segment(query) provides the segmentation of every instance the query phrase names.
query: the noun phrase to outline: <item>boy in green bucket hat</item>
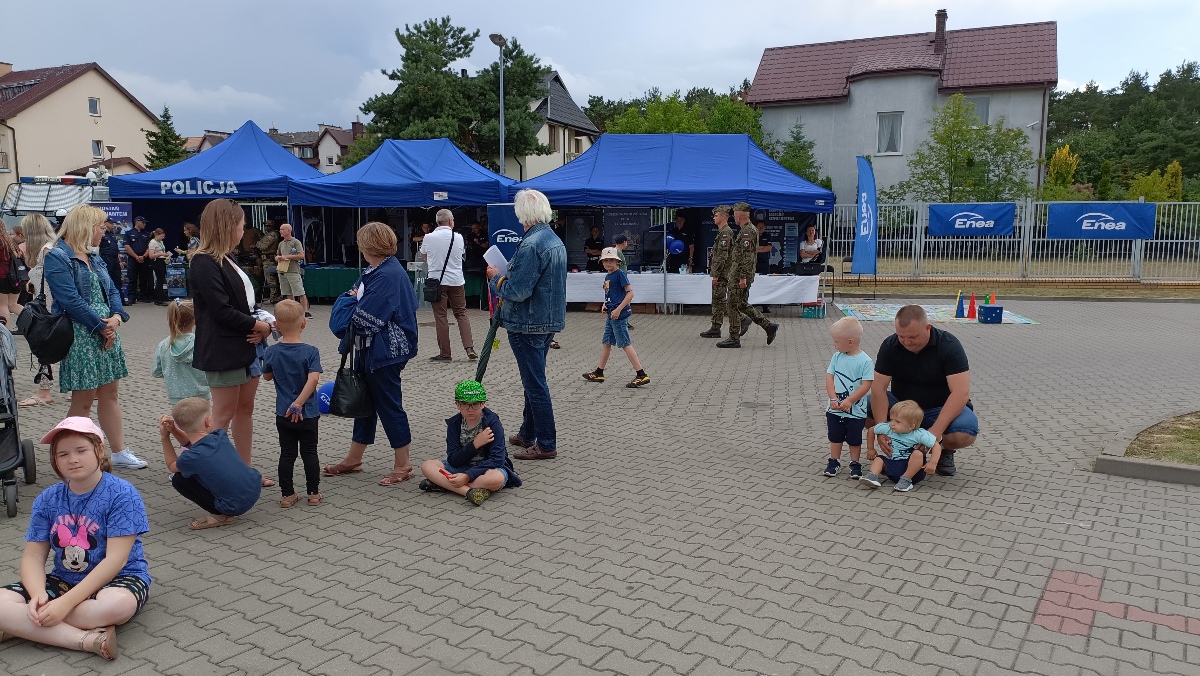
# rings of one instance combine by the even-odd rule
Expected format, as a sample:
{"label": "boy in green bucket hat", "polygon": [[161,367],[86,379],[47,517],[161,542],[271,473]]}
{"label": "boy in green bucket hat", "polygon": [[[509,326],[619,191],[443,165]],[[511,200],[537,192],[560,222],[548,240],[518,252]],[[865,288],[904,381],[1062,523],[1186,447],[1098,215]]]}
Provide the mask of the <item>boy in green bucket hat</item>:
{"label": "boy in green bucket hat", "polygon": [[479,506],[495,492],[503,488],[518,488],[522,483],[511,462],[505,444],[505,435],[497,415],[485,406],[487,397],[483,385],[473,380],[459,382],[455,389],[455,402],[459,412],[447,420],[447,456],[445,460],[427,460],[420,466],[425,478],[418,487],[425,492],[453,492],[463,496],[474,505]]}

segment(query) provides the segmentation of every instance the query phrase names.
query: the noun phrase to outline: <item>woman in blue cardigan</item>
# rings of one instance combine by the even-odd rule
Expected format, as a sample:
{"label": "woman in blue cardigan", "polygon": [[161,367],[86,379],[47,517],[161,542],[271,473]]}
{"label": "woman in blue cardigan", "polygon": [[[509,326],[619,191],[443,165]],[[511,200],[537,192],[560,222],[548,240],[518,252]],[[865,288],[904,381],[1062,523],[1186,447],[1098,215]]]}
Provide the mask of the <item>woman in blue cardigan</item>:
{"label": "woman in blue cardigan", "polygon": [[351,445],[343,461],[324,467],[325,474],[332,476],[362,471],[362,459],[367,446],[375,442],[377,421],[381,422],[395,454],[393,470],[378,482],[384,486],[397,485],[411,477],[414,471],[409,458],[411,435],[408,419],[402,405],[401,374],[407,362],[417,355],[416,295],[406,271],[396,257],[397,239],[389,225],[370,221],[357,232],[357,241],[360,252],[370,265],[354,288],[338,299],[331,313],[330,327],[336,336],[345,339],[349,332],[359,351],[356,367],[364,372],[376,411],[371,417],[355,418]]}

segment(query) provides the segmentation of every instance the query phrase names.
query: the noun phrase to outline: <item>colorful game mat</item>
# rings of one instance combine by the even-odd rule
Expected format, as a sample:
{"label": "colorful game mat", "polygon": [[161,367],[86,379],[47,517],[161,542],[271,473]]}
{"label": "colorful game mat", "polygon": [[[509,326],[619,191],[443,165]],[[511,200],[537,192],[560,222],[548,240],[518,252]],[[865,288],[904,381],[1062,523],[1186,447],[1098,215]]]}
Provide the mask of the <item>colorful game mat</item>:
{"label": "colorful game mat", "polygon": [[[837,305],[846,316],[851,316],[863,321],[883,321],[892,322],[903,304],[881,303],[838,303]],[[955,318],[955,305],[922,305],[928,317],[931,322],[952,323],[978,323],[978,319]],[[1002,324],[1038,324],[1038,322],[1023,316],[1004,310]]]}

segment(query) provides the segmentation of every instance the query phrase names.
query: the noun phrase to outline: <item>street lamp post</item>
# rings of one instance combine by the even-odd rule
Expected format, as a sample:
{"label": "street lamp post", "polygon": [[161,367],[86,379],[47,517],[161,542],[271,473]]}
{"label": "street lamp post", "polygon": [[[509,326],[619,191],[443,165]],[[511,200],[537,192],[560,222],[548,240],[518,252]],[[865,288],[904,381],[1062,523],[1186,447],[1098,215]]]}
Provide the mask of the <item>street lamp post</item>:
{"label": "street lamp post", "polygon": [[110,153],[110,166],[109,175],[112,176],[115,167],[115,163],[113,157],[116,147],[114,144],[109,144],[104,147]]}
{"label": "street lamp post", "polygon": [[507,43],[506,38],[498,33],[494,33],[489,36],[492,43],[499,47],[500,51],[499,64],[499,97],[500,101],[499,112],[499,145],[500,151],[499,166],[501,175],[505,175],[505,135],[504,112],[504,49]]}

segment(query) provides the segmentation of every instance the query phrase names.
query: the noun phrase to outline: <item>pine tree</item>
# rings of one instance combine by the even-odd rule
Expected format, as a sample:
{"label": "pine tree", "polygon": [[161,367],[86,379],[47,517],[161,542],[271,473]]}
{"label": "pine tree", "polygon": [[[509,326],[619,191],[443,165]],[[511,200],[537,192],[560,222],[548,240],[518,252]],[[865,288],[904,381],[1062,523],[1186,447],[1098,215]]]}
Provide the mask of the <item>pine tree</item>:
{"label": "pine tree", "polygon": [[143,129],[149,146],[149,150],[146,156],[147,167],[151,170],[161,169],[181,161],[186,158],[185,146],[187,141],[177,133],[168,107],[164,105],[162,113],[154,130]]}

